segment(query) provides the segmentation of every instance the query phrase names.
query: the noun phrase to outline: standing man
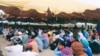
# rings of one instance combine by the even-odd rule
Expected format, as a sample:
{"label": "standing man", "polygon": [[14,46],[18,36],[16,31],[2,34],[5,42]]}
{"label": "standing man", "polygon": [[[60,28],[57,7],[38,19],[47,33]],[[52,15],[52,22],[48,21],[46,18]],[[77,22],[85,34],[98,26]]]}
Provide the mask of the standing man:
{"label": "standing man", "polygon": [[0,17],[2,20],[4,13],[4,11],[0,9]]}
{"label": "standing man", "polygon": [[96,29],[98,33],[99,37],[100,35],[100,21],[97,25]]}

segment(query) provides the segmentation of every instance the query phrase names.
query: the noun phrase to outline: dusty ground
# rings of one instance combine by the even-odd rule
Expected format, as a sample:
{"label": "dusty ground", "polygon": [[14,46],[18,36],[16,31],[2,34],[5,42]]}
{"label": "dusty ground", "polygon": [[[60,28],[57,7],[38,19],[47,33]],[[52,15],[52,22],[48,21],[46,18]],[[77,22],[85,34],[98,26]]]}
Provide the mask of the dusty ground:
{"label": "dusty ground", "polygon": [[[10,43],[3,38],[2,37],[1,35],[0,38],[0,50],[1,50],[3,51],[3,55],[6,56],[6,50],[5,52],[4,47],[8,44]],[[46,49],[48,50],[44,50],[44,51],[40,53],[40,56],[54,56],[53,50],[52,52],[50,49]],[[96,56],[100,56],[100,55],[93,55]]]}

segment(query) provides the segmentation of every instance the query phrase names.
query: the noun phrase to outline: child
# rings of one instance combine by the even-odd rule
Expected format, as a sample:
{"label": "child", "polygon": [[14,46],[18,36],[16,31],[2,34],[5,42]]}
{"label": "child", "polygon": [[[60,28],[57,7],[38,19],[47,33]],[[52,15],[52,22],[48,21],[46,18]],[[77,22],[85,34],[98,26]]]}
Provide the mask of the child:
{"label": "child", "polygon": [[66,45],[64,41],[59,41],[58,44],[57,48],[54,50],[56,51],[54,51],[56,56],[73,56],[72,49],[70,47],[66,47]]}

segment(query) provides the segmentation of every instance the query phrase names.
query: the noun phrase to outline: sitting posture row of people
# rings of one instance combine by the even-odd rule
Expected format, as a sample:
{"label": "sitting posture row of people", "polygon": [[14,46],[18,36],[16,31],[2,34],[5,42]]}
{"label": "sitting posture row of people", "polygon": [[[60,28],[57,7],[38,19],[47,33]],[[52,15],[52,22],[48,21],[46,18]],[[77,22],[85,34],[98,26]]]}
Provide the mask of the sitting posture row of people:
{"label": "sitting posture row of people", "polygon": [[[44,30],[40,29],[36,30],[35,28],[35,30],[31,30],[31,28],[29,31],[25,30],[22,30],[10,31],[8,35],[7,39],[12,41],[14,38],[19,38],[21,41],[20,45],[24,46],[23,47],[23,51],[20,52],[23,53],[23,52],[26,53],[27,49],[29,53],[29,51],[29,50],[33,50],[31,51],[30,52],[32,52],[35,54],[33,55],[38,54],[40,54],[38,53],[43,51],[43,50],[48,48],[49,46],[50,48],[50,49],[54,51],[55,56],[83,56],[81,55],[86,56],[93,56],[93,53],[100,53],[100,51],[99,50],[100,48],[98,48],[100,46],[99,41],[99,37],[97,33],[98,32],[93,32],[93,35],[89,30],[89,32],[84,29],[81,30],[81,29],[77,27],[72,29],[75,29],[71,31],[69,28],[67,28],[56,30],[51,30],[53,31],[45,29]],[[97,52],[96,48],[93,47],[96,46],[98,49],[98,50]],[[76,48],[78,47],[81,49]],[[75,46],[76,45],[78,46]]]}

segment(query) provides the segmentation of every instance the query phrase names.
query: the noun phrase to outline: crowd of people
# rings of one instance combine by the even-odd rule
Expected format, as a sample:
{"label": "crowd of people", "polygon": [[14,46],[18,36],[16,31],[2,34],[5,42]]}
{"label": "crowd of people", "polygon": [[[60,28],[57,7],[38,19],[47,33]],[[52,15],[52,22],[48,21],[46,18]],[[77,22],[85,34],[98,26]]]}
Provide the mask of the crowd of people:
{"label": "crowd of people", "polygon": [[96,29],[92,30],[85,30],[85,28],[79,28],[75,26],[76,27],[71,28],[65,27],[67,28],[51,29],[38,29],[40,28],[36,29],[30,28],[26,29],[20,28],[17,29],[5,28],[4,29],[0,28],[0,34],[2,30],[3,36],[6,40],[10,41],[11,44],[7,45],[5,48],[5,49],[7,52],[7,56],[42,56],[38,54],[41,52],[43,52],[44,49],[48,49],[48,48],[52,50],[53,52],[54,50],[54,55],[57,56],[93,56],[93,53],[97,53],[96,54],[100,53],[100,41],[99,37],[100,38],[97,30]]}

